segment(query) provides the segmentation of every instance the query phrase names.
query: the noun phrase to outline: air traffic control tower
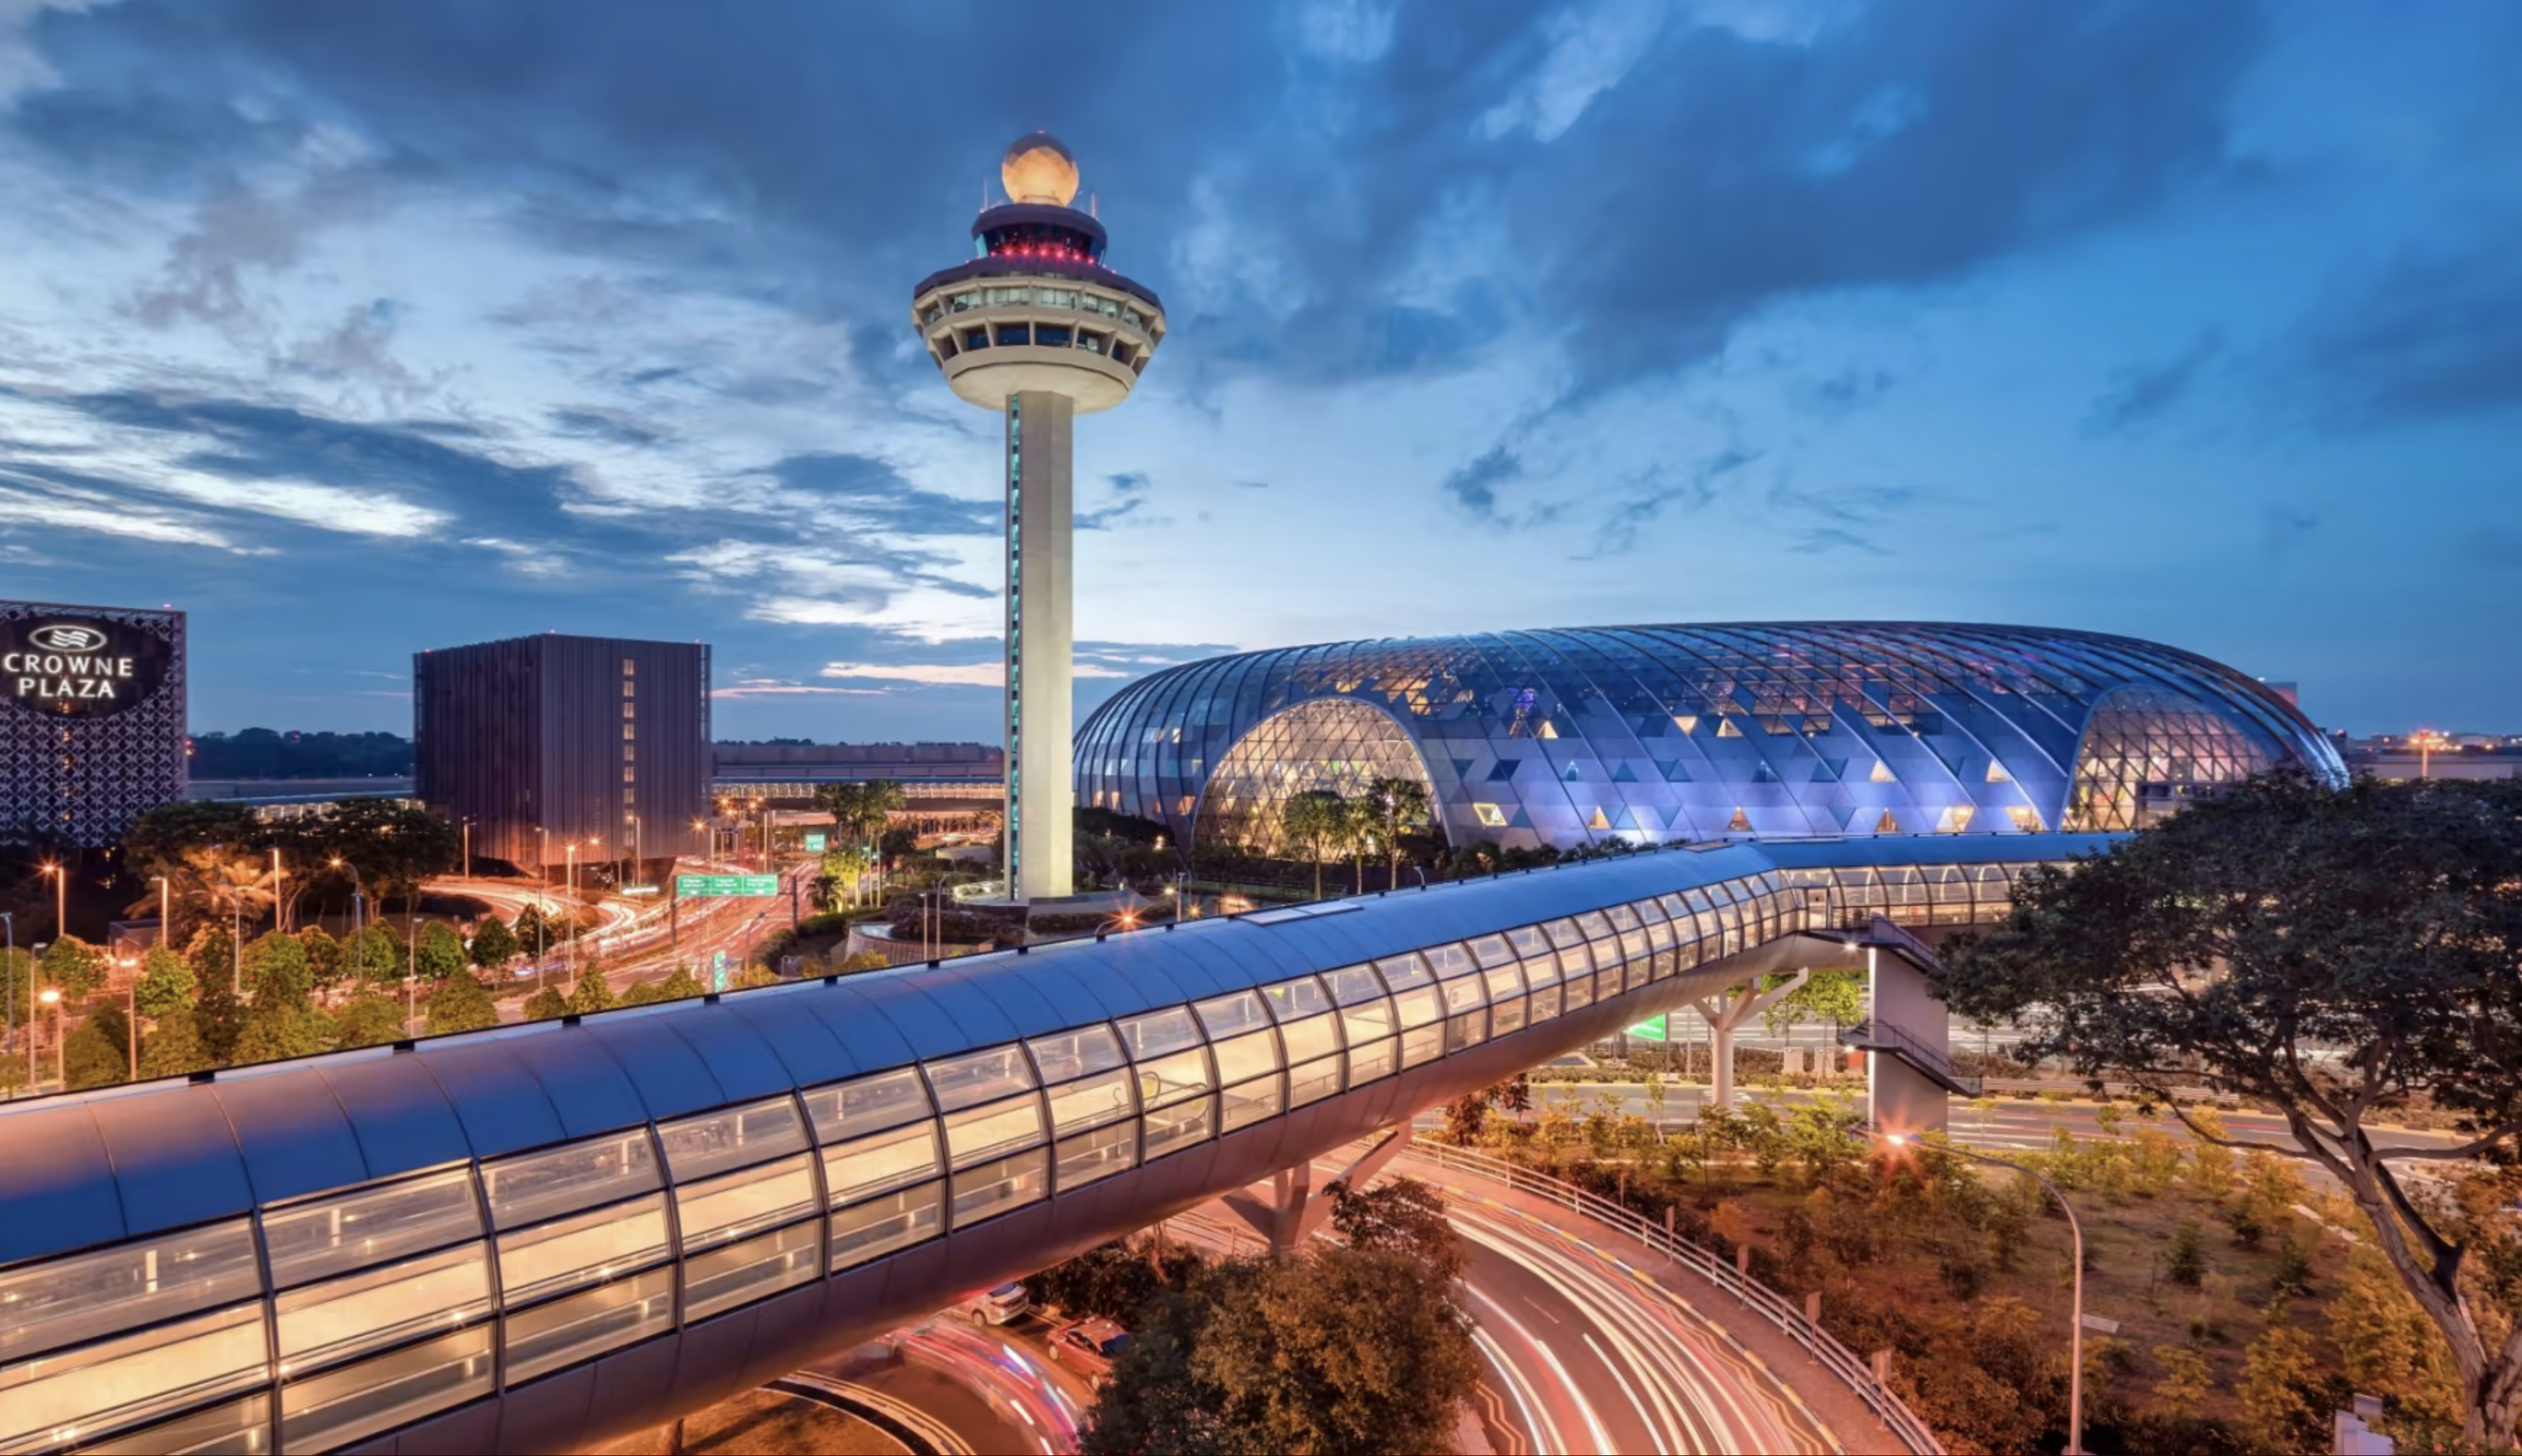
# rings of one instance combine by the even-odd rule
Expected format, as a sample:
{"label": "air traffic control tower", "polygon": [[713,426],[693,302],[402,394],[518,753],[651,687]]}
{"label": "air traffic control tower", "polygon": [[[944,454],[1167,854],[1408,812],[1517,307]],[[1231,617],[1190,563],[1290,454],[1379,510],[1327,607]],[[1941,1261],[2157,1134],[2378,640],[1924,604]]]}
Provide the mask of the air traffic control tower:
{"label": "air traffic control tower", "polygon": [[973,258],[924,278],[913,291],[913,322],[948,382],[962,399],[1004,415],[1006,510],[1004,852],[1010,896],[1027,902],[1072,893],[1072,422],[1075,415],[1112,408],[1126,399],[1166,331],[1160,302],[1152,292],[1104,266],[1107,233],[1095,215],[1072,208],[1079,176],[1073,155],[1054,137],[1036,131],[1010,145],[1001,166],[1007,202],[982,209],[972,226]]}

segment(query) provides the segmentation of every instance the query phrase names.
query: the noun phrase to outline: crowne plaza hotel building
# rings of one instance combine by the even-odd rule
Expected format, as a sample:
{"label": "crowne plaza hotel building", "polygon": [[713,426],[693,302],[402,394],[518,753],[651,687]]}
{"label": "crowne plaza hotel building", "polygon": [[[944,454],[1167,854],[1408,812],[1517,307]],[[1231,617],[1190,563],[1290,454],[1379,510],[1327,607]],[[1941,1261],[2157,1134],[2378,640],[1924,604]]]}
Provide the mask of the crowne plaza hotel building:
{"label": "crowne plaza hotel building", "polygon": [[0,844],[94,850],[116,844],[140,813],[184,796],[186,724],[185,615],[178,611],[0,600]]}

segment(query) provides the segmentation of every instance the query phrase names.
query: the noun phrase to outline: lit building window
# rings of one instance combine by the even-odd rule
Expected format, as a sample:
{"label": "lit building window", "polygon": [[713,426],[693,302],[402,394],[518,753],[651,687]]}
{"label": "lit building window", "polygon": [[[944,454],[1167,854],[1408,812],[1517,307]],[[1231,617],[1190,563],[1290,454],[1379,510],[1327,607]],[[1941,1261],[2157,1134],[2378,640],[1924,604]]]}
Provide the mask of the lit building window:
{"label": "lit building window", "polygon": [[1508,817],[1497,804],[1486,803],[1475,803],[1473,807],[1476,818],[1483,826],[1501,828],[1508,826]]}
{"label": "lit building window", "polygon": [[2238,782],[2271,766],[2269,756],[2226,718],[2184,694],[2155,687],[2125,687],[2108,692],[2097,702],[2087,723],[2062,827],[2068,830],[2133,830],[2176,810],[2200,789]]}
{"label": "lit building window", "polygon": [[1388,714],[1351,698],[1318,698],[1273,716],[1249,731],[1221,762],[1200,804],[1194,837],[1197,842],[1238,845],[1264,855],[1281,851],[1281,813],[1286,801],[1300,793],[1325,790],[1353,798],[1378,778],[1405,778],[1429,786],[1427,774],[1406,733]]}

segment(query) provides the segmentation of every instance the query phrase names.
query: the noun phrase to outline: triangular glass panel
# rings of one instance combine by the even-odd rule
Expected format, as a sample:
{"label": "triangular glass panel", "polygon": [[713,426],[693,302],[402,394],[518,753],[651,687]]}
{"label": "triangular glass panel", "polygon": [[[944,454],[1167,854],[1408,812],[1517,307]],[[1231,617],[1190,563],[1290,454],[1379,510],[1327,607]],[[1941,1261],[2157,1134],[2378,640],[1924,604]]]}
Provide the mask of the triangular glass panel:
{"label": "triangular glass panel", "polygon": [[2013,781],[2010,775],[1999,761],[1991,759],[1986,771],[1985,781],[1991,783],[2001,783]]}
{"label": "triangular glass panel", "polygon": [[1893,783],[1898,781],[1887,763],[1877,760],[1869,774],[1869,781],[1876,783]]}
{"label": "triangular glass panel", "polygon": [[1813,768],[1809,782],[1826,782],[1835,781],[1836,776],[1828,763],[1817,762]]}
{"label": "triangular glass panel", "polygon": [[1876,833],[1901,833],[1901,827],[1895,814],[1889,808],[1882,812],[1875,827]]}
{"label": "triangular glass panel", "polygon": [[1669,782],[1692,782],[1692,776],[1683,763],[1678,760],[1667,762],[1660,762],[1658,766],[1664,779]]}
{"label": "triangular glass panel", "polygon": [[1957,833],[1966,829],[1973,816],[1974,806],[1954,806],[1945,809],[1940,817],[1937,827],[1938,832]]}
{"label": "triangular glass panel", "polygon": [[1749,832],[1752,827],[1743,808],[1737,806],[1727,826],[1729,832]]}
{"label": "triangular glass panel", "polygon": [[1582,776],[1578,765],[1571,763],[1565,767],[1561,775],[1563,781],[1579,781]]}
{"label": "triangular glass panel", "polygon": [[1638,782],[1638,775],[1628,762],[1622,761],[1611,776],[1612,782]]}
{"label": "triangular glass panel", "polygon": [[1772,783],[1780,781],[1780,776],[1770,765],[1762,763],[1754,770],[1751,781],[1757,783]]}
{"label": "triangular glass panel", "polygon": [[1673,724],[1682,733],[1688,734],[1694,731],[1699,721],[1698,717],[1694,715],[1675,715],[1672,719]]}
{"label": "triangular glass panel", "polygon": [[1524,808],[1518,806],[1511,818],[1508,827],[1515,828],[1528,828],[1532,827],[1528,813]]}
{"label": "triangular glass panel", "polygon": [[1555,739],[1559,736],[1552,722],[1546,719],[1540,723],[1534,733],[1535,738],[1546,739]]}
{"label": "triangular glass panel", "polygon": [[1612,827],[1601,807],[1596,807],[1591,813],[1586,825],[1590,830],[1608,830]]}
{"label": "triangular glass panel", "polygon": [[1505,759],[1501,758],[1493,768],[1488,776],[1489,781],[1510,781],[1522,761],[1518,759]]}
{"label": "triangular glass panel", "polygon": [[1475,760],[1451,760],[1457,778],[1467,777],[1475,764]]}
{"label": "triangular glass panel", "polygon": [[1744,736],[1741,730],[1730,718],[1720,718],[1716,733],[1719,738]]}

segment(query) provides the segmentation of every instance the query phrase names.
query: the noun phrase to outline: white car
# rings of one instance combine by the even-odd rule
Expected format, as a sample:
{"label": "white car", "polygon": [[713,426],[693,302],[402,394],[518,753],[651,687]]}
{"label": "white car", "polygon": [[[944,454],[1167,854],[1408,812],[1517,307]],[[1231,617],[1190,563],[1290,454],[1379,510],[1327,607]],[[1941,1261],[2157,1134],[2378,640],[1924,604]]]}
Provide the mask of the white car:
{"label": "white car", "polygon": [[1031,1307],[1030,1295],[1022,1284],[1010,1282],[964,1297],[952,1307],[949,1312],[962,1317],[977,1325],[1002,1326],[1024,1315]]}

